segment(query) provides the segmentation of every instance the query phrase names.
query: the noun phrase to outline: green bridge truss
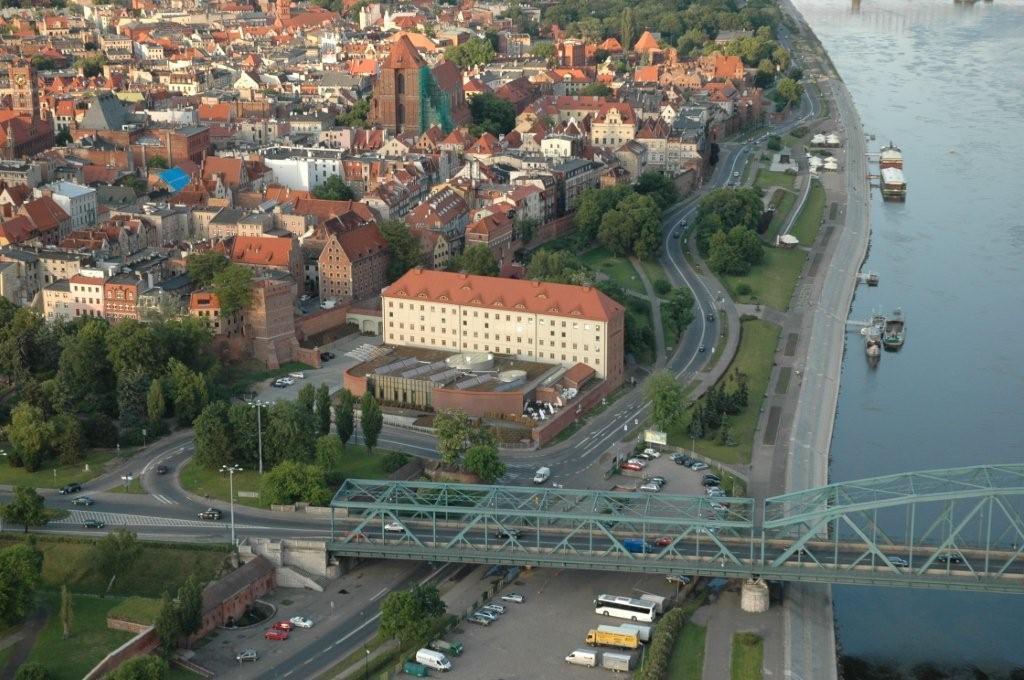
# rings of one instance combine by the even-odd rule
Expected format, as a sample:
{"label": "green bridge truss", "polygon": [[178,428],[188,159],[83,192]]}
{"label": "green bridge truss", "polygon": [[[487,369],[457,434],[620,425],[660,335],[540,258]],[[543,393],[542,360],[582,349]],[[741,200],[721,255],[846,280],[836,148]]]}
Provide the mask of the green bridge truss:
{"label": "green bridge truss", "polygon": [[902,474],[830,485],[758,501],[748,498],[711,499],[699,496],[375,480],[347,480],[332,500],[330,551],[345,556],[488,564],[510,564],[618,571],[734,577],[760,576],[777,580],[1024,593],[1024,464],[973,467]]}

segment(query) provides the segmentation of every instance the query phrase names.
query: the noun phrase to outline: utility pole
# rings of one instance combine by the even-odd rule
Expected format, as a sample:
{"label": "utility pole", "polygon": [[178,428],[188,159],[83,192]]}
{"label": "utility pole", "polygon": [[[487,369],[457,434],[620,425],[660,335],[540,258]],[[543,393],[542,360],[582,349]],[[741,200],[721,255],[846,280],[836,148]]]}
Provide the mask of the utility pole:
{"label": "utility pole", "polygon": [[249,405],[257,409],[257,424],[258,446],[258,474],[262,477],[263,471],[262,446],[262,437],[261,414],[262,406],[265,404],[259,400],[255,400]]}
{"label": "utility pole", "polygon": [[221,472],[227,472],[229,476],[229,488],[230,510],[230,526],[231,542],[234,547],[235,543],[235,533],[234,510],[233,476],[233,475],[243,469],[237,465],[232,465],[230,466],[222,466],[220,469]]}

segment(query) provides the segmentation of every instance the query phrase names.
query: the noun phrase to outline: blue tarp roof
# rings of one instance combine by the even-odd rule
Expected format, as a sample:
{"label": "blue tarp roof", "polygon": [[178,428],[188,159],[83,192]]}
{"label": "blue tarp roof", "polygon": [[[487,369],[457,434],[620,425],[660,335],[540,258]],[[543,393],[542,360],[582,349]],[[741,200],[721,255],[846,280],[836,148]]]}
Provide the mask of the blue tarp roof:
{"label": "blue tarp roof", "polygon": [[160,173],[159,177],[168,187],[172,193],[176,193],[189,184],[190,180],[189,176],[179,167],[175,167],[166,170]]}

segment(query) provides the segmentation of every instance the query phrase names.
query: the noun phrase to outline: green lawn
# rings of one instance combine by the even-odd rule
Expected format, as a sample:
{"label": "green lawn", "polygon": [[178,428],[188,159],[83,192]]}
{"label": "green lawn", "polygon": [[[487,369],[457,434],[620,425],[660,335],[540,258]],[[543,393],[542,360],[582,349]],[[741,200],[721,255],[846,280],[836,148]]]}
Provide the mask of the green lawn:
{"label": "green lawn", "polygon": [[[748,275],[740,276],[725,275],[721,277],[736,302],[752,304],[758,302],[782,311],[787,310],[806,257],[806,252],[799,249],[787,249],[767,247],[764,252],[764,261],[753,267]],[[749,289],[749,293],[740,293],[740,286],[745,284]]]}
{"label": "green lawn", "polygon": [[668,322],[665,315],[665,310],[663,306],[661,309],[662,323],[664,334],[664,339],[666,347],[666,352],[669,353],[675,348],[679,340],[679,334],[675,326],[669,323]]}
{"label": "green lawn", "polygon": [[312,366],[299,362],[288,362],[275,369],[266,369],[265,364],[256,360],[250,360],[242,363],[227,365],[225,372],[224,379],[231,394],[237,395],[249,391],[252,385],[262,381],[283,376],[294,371],[311,370]]}
{"label": "green lawn", "polygon": [[645,293],[641,280],[628,259],[612,255],[607,249],[602,246],[588,251],[580,257],[581,261],[596,272],[605,274],[614,282],[625,289]]}
{"label": "green lawn", "polygon": [[767,170],[759,170],[755,179],[754,186],[762,189],[766,189],[773,186],[784,187],[782,188],[793,189],[795,184],[795,175],[783,172],[775,172]]}
{"label": "green lawn", "polygon": [[646,275],[650,281],[657,294],[657,282],[662,281],[671,288],[671,283],[666,274],[665,270],[658,261],[651,261],[641,260],[641,265]]}
{"label": "green lawn", "polygon": [[779,201],[772,219],[764,237],[770,243],[774,243],[776,237],[780,232],[789,217],[795,203],[796,195],[792,192],[784,190]]}
{"label": "green lawn", "polygon": [[[84,482],[96,477],[104,471],[105,466],[115,455],[115,450],[97,449],[87,453],[81,462],[70,466],[54,466],[47,464],[35,472],[29,472],[22,468],[13,467],[5,462],[0,464],[0,484],[29,486],[35,488],[58,488],[70,482]],[[123,456],[129,456],[136,450],[126,448],[121,451]],[[0,447],[6,451],[8,445]],[[85,470],[87,464],[89,469]]]}
{"label": "green lawn", "polygon": [[[376,448],[372,454],[367,453],[366,448],[360,444],[348,443],[345,448],[345,454],[335,470],[346,478],[357,478],[376,479],[385,478],[388,474],[384,469],[384,456],[389,452]],[[206,470],[191,460],[181,468],[180,479],[183,488],[191,493],[227,502],[229,498],[229,482],[228,475],[215,470]],[[259,492],[259,476],[257,470],[244,470],[234,474],[235,502],[246,506],[260,508],[269,508],[270,504],[259,497],[241,497],[238,492]]]}
{"label": "green lawn", "polygon": [[109,611],[109,617],[146,625],[153,625],[159,614],[161,603],[161,599],[132,596],[124,600]]}
{"label": "green lawn", "polygon": [[752,633],[734,633],[733,638],[732,651],[731,676],[732,680],[761,680],[763,664],[763,641],[761,637]]}
{"label": "green lawn", "polygon": [[[742,322],[740,345],[726,375],[736,369],[748,376],[749,401],[747,407],[740,413],[729,417],[729,423],[737,446],[727,446],[708,439],[697,440],[694,445],[698,454],[726,463],[750,463],[754,433],[759,418],[761,405],[769,381],[780,331],[779,327],[764,320],[751,319]],[[669,444],[689,449],[692,444],[687,431],[692,411],[690,406],[683,414],[679,425],[669,430]]]}
{"label": "green lawn", "polygon": [[815,240],[821,225],[826,199],[825,192],[819,180],[813,180],[808,197],[799,215],[795,221],[791,233],[804,245],[811,245]]}
{"label": "green lawn", "polygon": [[[191,572],[204,581],[213,580],[220,570],[228,551],[227,546],[209,545],[197,546],[144,542],[142,553],[138,560],[117,577],[111,589],[113,595],[135,595],[159,598],[165,589],[175,592]],[[92,552],[95,540],[35,534],[36,545],[44,554],[42,577],[44,587],[57,589],[64,583],[76,593],[103,594],[107,588],[107,579],[96,570]],[[22,535],[5,533],[0,538],[0,549],[22,541]],[[116,599],[110,606],[121,601]]]}
{"label": "green lawn", "polygon": [[706,628],[687,621],[683,626],[681,633],[677,639],[670,659],[668,680],[701,680],[704,663]]}
{"label": "green lawn", "polygon": [[64,641],[59,612],[59,594],[49,593],[45,597],[50,614],[27,660],[41,664],[48,672],[48,677],[54,680],[79,680],[110,652],[134,636],[130,633],[108,629],[106,625],[106,615],[111,608],[120,603],[120,599],[100,598],[83,595],[73,595],[73,620],[71,637]]}

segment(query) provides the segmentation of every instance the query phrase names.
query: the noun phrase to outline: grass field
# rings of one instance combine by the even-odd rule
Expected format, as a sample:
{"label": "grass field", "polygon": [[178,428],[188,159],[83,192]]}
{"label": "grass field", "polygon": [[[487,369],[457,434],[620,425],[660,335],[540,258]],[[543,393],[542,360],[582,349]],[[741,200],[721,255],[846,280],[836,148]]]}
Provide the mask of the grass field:
{"label": "grass field", "polygon": [[[176,591],[191,572],[204,581],[215,579],[228,553],[227,546],[194,546],[147,542],[139,559],[116,578],[111,589],[111,595],[135,595],[158,598],[164,590]],[[64,537],[54,537],[36,534],[36,546],[44,553],[42,576],[44,587],[58,590],[63,583],[76,593],[103,595],[107,587],[107,579],[96,570],[92,552],[95,540]],[[6,547],[22,541],[19,534],[4,534],[0,539],[0,547]]]}
{"label": "grass field", "polygon": [[54,680],[78,680],[86,675],[91,668],[117,647],[133,637],[131,633],[107,629],[106,617],[109,610],[120,603],[120,599],[100,598],[83,595],[72,595],[73,624],[71,637],[64,641],[59,612],[60,598],[58,593],[47,593],[45,597],[50,614],[34,645],[28,660],[42,665],[48,672],[48,677]]}
{"label": "grass field", "polygon": [[[11,467],[5,460],[0,465],[0,484],[17,486],[22,485],[37,488],[58,488],[70,482],[85,482],[98,476],[104,471],[105,465],[116,456],[115,450],[97,449],[87,453],[81,462],[68,466],[54,466],[47,464],[35,472],[29,472],[22,468]],[[135,450],[126,448],[121,450],[123,456],[131,455]],[[0,445],[0,449],[6,450],[8,445]],[[89,471],[84,470],[87,464]]]}
{"label": "grass field", "polygon": [[[641,266],[656,292],[657,290],[658,281],[662,281],[671,288],[671,283],[668,278],[664,269],[658,261],[651,261],[641,260]],[[664,297],[664,295],[659,296]]]}
{"label": "grass field", "polygon": [[815,240],[820,228],[825,208],[826,195],[824,190],[819,180],[813,180],[808,197],[800,213],[794,223],[791,234],[799,240],[802,245],[811,245]]}
{"label": "grass field", "polygon": [[[754,433],[760,413],[761,404],[768,385],[780,331],[779,327],[766,321],[753,319],[742,322],[741,338],[737,353],[727,373],[736,369],[748,376],[749,403],[741,413],[729,417],[729,423],[737,446],[726,446],[707,439],[697,440],[695,444],[697,454],[727,463],[750,463]],[[679,425],[669,430],[669,444],[689,449],[691,442],[687,430],[692,411],[691,407],[684,412]]]}
{"label": "grass field", "polygon": [[796,195],[792,192],[788,191],[784,191],[767,230],[764,235],[766,241],[773,243],[788,219],[795,203]]}
{"label": "grass field", "polygon": [[[180,479],[183,488],[191,493],[227,502],[230,490],[228,475],[215,470],[208,470],[198,465],[193,459],[181,468]],[[386,451],[375,449],[372,454],[367,453],[365,445],[350,443],[345,446],[345,453],[335,471],[347,478],[360,478],[375,479],[387,477],[387,473],[383,467]],[[260,497],[241,497],[238,492],[247,492],[254,493],[259,491],[259,476],[257,470],[244,470],[234,474],[235,503],[251,507],[269,508],[270,504]]]}
{"label": "grass field", "polygon": [[580,257],[581,261],[596,272],[607,275],[614,282],[625,289],[645,293],[641,280],[628,259],[612,255],[607,249],[602,246],[588,251]]}
{"label": "grass field", "polygon": [[[736,302],[752,304],[757,302],[782,311],[787,310],[806,257],[806,252],[799,249],[786,249],[765,247],[765,257],[761,263],[753,267],[748,275],[740,276],[725,275],[721,277]],[[740,286],[745,285],[749,287],[750,293],[740,294]]]}
{"label": "grass field", "polygon": [[782,188],[793,189],[795,184],[795,175],[783,172],[776,172],[762,169],[758,171],[757,175],[754,182],[754,186],[762,189],[766,189],[773,186],[784,187]]}
{"label": "grass field", "polygon": [[763,641],[760,636],[752,633],[734,633],[733,638],[732,651],[731,676],[732,680],[761,680],[763,663]]}
{"label": "grass field", "polygon": [[134,596],[127,598],[108,612],[110,617],[146,625],[154,625],[160,610],[161,600],[156,598],[149,598]]}
{"label": "grass field", "polygon": [[687,621],[684,625],[674,647],[669,665],[669,673],[668,680],[701,680],[703,671],[706,635],[706,628]]}

